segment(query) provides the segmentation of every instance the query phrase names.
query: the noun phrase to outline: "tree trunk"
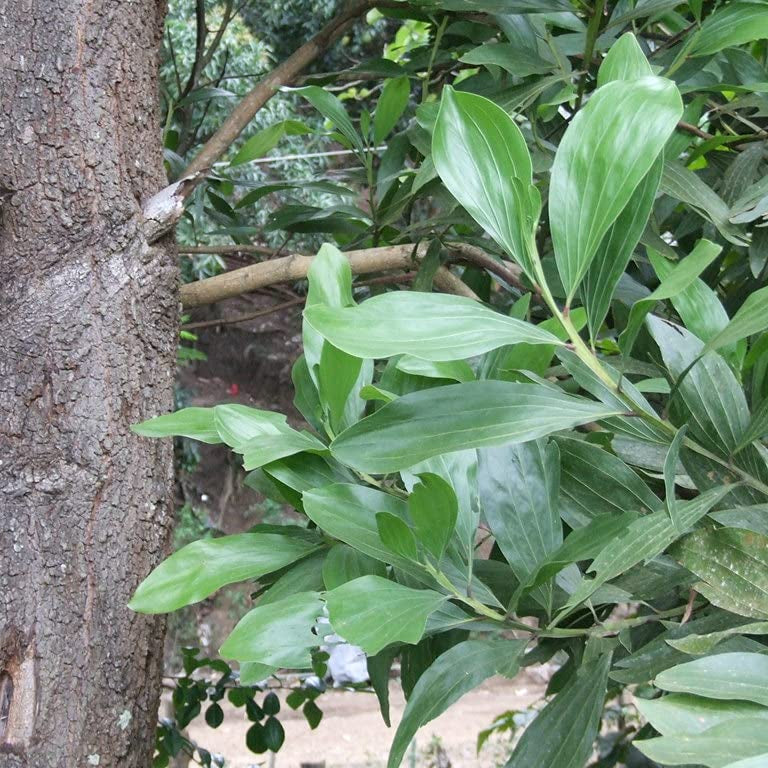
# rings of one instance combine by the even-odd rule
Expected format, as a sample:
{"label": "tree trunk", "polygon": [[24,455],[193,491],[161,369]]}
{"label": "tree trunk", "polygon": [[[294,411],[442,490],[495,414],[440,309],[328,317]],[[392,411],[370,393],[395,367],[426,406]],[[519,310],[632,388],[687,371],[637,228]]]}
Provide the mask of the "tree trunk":
{"label": "tree trunk", "polygon": [[141,201],[164,186],[157,104],[158,55],[164,5],[158,0],[0,0],[0,767],[9,768],[142,767],[150,763],[158,703],[164,625],[160,619],[132,614],[125,606],[138,582],[164,556],[171,520],[172,449],[166,441],[147,441],[129,432],[129,425],[172,407],[178,302],[175,255],[168,241],[148,246],[142,230]]}

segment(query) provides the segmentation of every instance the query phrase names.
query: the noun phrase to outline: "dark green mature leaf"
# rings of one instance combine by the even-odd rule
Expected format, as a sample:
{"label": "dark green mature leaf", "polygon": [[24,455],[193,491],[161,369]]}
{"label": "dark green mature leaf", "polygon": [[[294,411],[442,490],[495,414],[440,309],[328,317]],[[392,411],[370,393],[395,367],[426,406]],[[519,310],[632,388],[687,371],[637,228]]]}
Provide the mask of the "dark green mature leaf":
{"label": "dark green mature leaf", "polygon": [[244,661],[252,661],[271,666],[295,669],[311,668],[310,649],[320,644],[321,639],[311,631],[318,617],[322,614],[323,604],[318,593],[314,592],[298,593],[271,604],[254,608],[241,619],[220,649],[221,657]]}
{"label": "dark green mature leaf", "polygon": [[418,376],[451,380],[462,382],[475,380],[475,375],[471,366],[463,360],[449,361],[430,361],[409,355],[404,355],[395,363],[398,370]]}
{"label": "dark green mature leaf", "polygon": [[659,500],[642,479],[622,460],[597,445],[573,438],[555,437],[561,456],[561,481],[560,514],[572,528],[577,528],[603,516],[619,515],[628,510],[635,510],[642,513],[652,512],[658,508]]}
{"label": "dark green mature leaf", "polygon": [[499,106],[480,96],[455,91],[447,86],[443,92],[441,105],[433,135],[432,156],[435,167],[445,186],[478,223],[519,263],[530,277],[534,278],[533,260],[535,249],[533,237],[540,210],[540,196],[532,181],[532,164],[525,140],[516,124]]}
{"label": "dark green mature leaf", "polygon": [[[518,581],[525,582],[536,570],[562,544],[562,526],[558,509],[560,465],[559,451],[555,443],[539,440],[480,450],[478,479],[483,506],[483,513],[492,534]],[[538,590],[533,596],[549,610],[551,603],[551,590]]]}
{"label": "dark green mature leaf", "polygon": [[752,415],[748,428],[742,436],[738,449],[739,450],[755,440],[761,440],[768,435],[768,398],[765,398],[759,405]]}
{"label": "dark green mature leaf", "polygon": [[428,616],[447,600],[446,596],[431,590],[410,588],[377,576],[369,575],[348,582],[327,593],[326,598],[330,621],[335,631],[347,641],[361,647],[367,654],[375,655],[388,645],[397,642],[415,644],[422,638]]}
{"label": "dark green mature leaf", "polygon": [[611,659],[610,654],[606,654],[588,663],[572,676],[566,685],[546,706],[526,729],[505,768],[540,768],[546,765],[561,768],[583,768],[592,750],[593,743],[597,735],[606,692],[607,679]]}
{"label": "dark green mature leaf", "polygon": [[734,343],[748,336],[764,331],[768,326],[768,287],[764,287],[750,294],[736,313],[728,325],[719,333],[705,344],[705,351],[715,350]]}
{"label": "dark green mature leaf", "polygon": [[749,414],[744,393],[730,368],[720,355],[710,352],[702,356],[703,344],[686,330],[672,323],[650,315],[646,321],[651,334],[658,345],[665,363],[674,381],[678,379],[694,361],[700,358],[687,373],[679,385],[672,412],[673,418],[677,417],[677,423],[689,423],[690,433],[710,447],[727,456],[731,454],[739,444],[749,424]]}
{"label": "dark green mature leaf", "polygon": [[768,731],[764,718],[740,718],[718,724],[700,734],[667,736],[648,740],[633,741],[634,745],[644,754],[653,760],[668,765],[703,765],[709,768],[723,768],[742,758],[747,758],[768,753]]}
{"label": "dark green mature leaf", "polygon": [[[656,77],[646,77],[635,80],[610,82],[598,89],[584,108],[573,119],[558,149],[552,171],[549,200],[550,223],[558,270],[570,302],[609,228],[628,204],[634,191],[650,170],[682,115],[682,102],[676,87],[671,81]],[[642,114],[644,119],[629,121],[620,118],[627,114]]]}
{"label": "dark green mature leaf", "polygon": [[354,127],[340,100],[331,93],[318,86],[305,86],[294,91],[305,98],[325,117],[333,124],[358,152],[364,152],[364,147],[361,137]]}
{"label": "dark green mature leaf", "polygon": [[764,2],[734,2],[722,7],[706,19],[695,38],[689,51],[690,56],[701,56],[715,53],[727,47],[734,46],[768,37],[768,17]]}
{"label": "dark green mature leaf", "polygon": [[183,547],[161,563],[139,586],[129,604],[130,609],[143,613],[157,613],[168,612],[204,599],[224,585],[250,579],[254,579],[282,568],[306,556],[318,548],[318,543],[278,534],[244,533],[213,539],[202,539]]}
{"label": "dark green mature leaf", "polygon": [[633,80],[653,75],[653,71],[634,34],[627,32],[613,44],[604,59],[598,72],[598,88],[609,82]]}
{"label": "dark green mature leaf", "polygon": [[731,528],[725,528],[716,530],[706,529],[696,531],[679,542],[671,552],[675,557],[702,580],[694,588],[712,603],[740,615],[763,619],[768,618],[768,537],[754,532]]}
{"label": "dark green mature leaf", "polygon": [[140,436],[153,437],[183,436],[209,444],[217,444],[222,442],[214,422],[214,408],[190,407],[181,409],[173,413],[165,414],[131,426],[131,430]]}
{"label": "dark green mature leaf", "polygon": [[725,526],[731,528],[739,528],[758,533],[768,537],[768,503],[748,506],[743,506],[717,511],[710,514],[713,519]]}
{"label": "dark green mature leaf", "polygon": [[671,639],[667,641],[672,647],[691,655],[704,655],[709,653],[722,641],[734,635],[763,635],[768,634],[768,622],[763,621],[737,625],[724,630],[709,633],[701,635],[694,634],[678,639]]}
{"label": "dark green mature leaf", "polygon": [[418,560],[418,552],[416,538],[413,531],[407,523],[399,517],[387,512],[377,512],[376,517],[377,529],[382,542],[387,548],[400,557],[414,561]]}
{"label": "dark green mature leaf", "polygon": [[407,76],[402,76],[386,80],[379,98],[373,120],[374,142],[377,144],[385,139],[395,126],[403,113],[408,103],[410,92],[410,82]]}
{"label": "dark green mature leaf", "polygon": [[526,77],[533,74],[541,74],[553,71],[557,66],[554,62],[544,59],[535,52],[509,43],[492,43],[486,43],[471,50],[462,56],[460,61],[468,64],[497,66],[517,77]]}
{"label": "dark green mature leaf", "polygon": [[439,563],[454,532],[458,514],[458,500],[450,483],[438,475],[430,473],[419,474],[420,482],[414,486],[408,499],[409,516],[413,522],[416,537]]}
{"label": "dark green mature leaf", "polygon": [[404,353],[430,361],[448,361],[465,359],[504,345],[523,342],[561,346],[562,342],[545,330],[494,311],[470,299],[442,294],[430,294],[419,292],[390,292],[372,298],[355,307],[314,306],[305,310],[305,318],[309,325],[339,349],[362,358],[383,358]]}
{"label": "dark green mature leaf", "polygon": [[490,677],[499,674],[510,678],[516,674],[525,645],[525,641],[505,640],[478,640],[465,640],[444,652],[420,677],[409,697],[408,703],[394,738],[388,761],[388,768],[398,768],[411,741],[418,729],[438,716],[465,694]]}
{"label": "dark green mature leaf", "polygon": [[322,572],[323,581],[326,589],[331,590],[345,583],[366,575],[386,576],[386,568],[383,563],[368,556],[345,544],[337,544],[332,547],[323,563]]}
{"label": "dark green mature leaf", "polygon": [[761,653],[737,653],[718,654],[696,659],[661,672],[654,681],[656,686],[668,691],[688,693],[715,699],[730,700],[745,700],[768,706],[768,656]]}
{"label": "dark green mature leaf", "polygon": [[685,425],[678,430],[673,439],[665,458],[663,471],[665,488],[665,499],[667,510],[671,519],[678,531],[682,532],[681,522],[678,517],[677,502],[675,491],[675,485],[679,461],[680,453],[687,430],[687,425]]}
{"label": "dark green mature leaf", "polygon": [[752,702],[735,700],[731,701],[716,700],[688,694],[672,693],[657,699],[650,700],[637,698],[635,704],[645,719],[663,736],[682,734],[694,734],[701,733],[716,725],[739,718],[768,718],[768,709]]}
{"label": "dark green mature leaf", "polygon": [[404,469],[433,456],[463,449],[529,441],[553,432],[619,413],[599,403],[566,395],[554,389],[537,385],[492,381],[476,381],[411,393],[388,404],[339,435],[332,444],[332,452],[343,463],[366,472],[385,473]]}
{"label": "dark green mature leaf", "polygon": [[378,700],[382,717],[387,727],[391,727],[390,716],[390,705],[389,694],[390,672],[393,663],[398,654],[399,646],[393,645],[377,654],[367,658],[367,667],[370,681]]}

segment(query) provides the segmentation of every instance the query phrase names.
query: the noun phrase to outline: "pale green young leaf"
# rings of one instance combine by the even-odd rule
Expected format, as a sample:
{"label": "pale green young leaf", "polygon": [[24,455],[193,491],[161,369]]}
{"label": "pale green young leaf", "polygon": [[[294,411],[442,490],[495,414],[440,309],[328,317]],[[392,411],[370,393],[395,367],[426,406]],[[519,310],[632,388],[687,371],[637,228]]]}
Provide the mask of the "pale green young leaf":
{"label": "pale green young leaf", "polygon": [[367,575],[346,583],[328,592],[326,598],[330,621],[334,631],[347,641],[362,648],[368,655],[374,655],[390,644],[396,642],[416,644],[423,636],[428,616],[447,600],[446,596],[431,590],[413,589],[375,575]]}
{"label": "pale green young leaf", "polygon": [[451,193],[470,214],[534,280],[533,264],[533,236],[540,212],[540,196],[532,181],[532,164],[524,137],[513,120],[502,108],[483,97],[445,87],[432,141],[432,158],[440,178]]}
{"label": "pale green young leaf", "polygon": [[214,421],[214,408],[190,407],[181,409],[173,413],[162,415],[131,426],[131,430],[139,435],[147,437],[161,437],[178,436],[185,437],[209,444],[217,444],[222,442]]}
{"label": "pale green young leaf", "polygon": [[405,76],[387,79],[384,84],[373,119],[374,141],[377,145],[386,138],[395,126],[402,115],[408,103],[410,92],[410,80]]}
{"label": "pale green young leaf", "polygon": [[[645,77],[636,80],[609,82],[594,93],[586,107],[576,114],[560,144],[552,170],[549,201],[550,223],[558,270],[570,302],[609,228],[628,204],[634,191],[650,170],[682,115],[682,101],[674,82],[656,77]],[[642,119],[623,120],[627,114],[642,115]]]}
{"label": "pale green young leaf", "polygon": [[465,359],[504,345],[522,342],[560,346],[562,342],[550,333],[526,322],[503,315],[471,299],[443,294],[429,294],[421,292],[391,292],[376,296],[355,307],[312,306],[306,309],[304,314],[306,322],[325,338],[341,350],[361,358],[382,358],[403,354],[432,361],[451,361]]}
{"label": "pale green young leaf", "polygon": [[634,34],[628,32],[623,35],[611,47],[600,66],[597,83],[599,87],[613,81],[626,81],[654,75],[653,71]]}
{"label": "pale green young leaf", "polygon": [[475,381],[415,392],[395,400],[341,433],[332,443],[332,452],[341,462],[363,471],[378,473],[395,472],[437,455],[465,449],[524,442],[548,435],[553,432],[619,413],[616,409],[539,385],[492,381]]}
{"label": "pale green young leaf", "polygon": [[129,604],[130,609],[143,613],[158,613],[169,612],[204,599],[225,585],[249,579],[255,579],[284,567],[306,556],[318,548],[318,543],[276,534],[256,533],[246,533],[216,538],[198,540],[178,550],[156,567],[139,586]]}

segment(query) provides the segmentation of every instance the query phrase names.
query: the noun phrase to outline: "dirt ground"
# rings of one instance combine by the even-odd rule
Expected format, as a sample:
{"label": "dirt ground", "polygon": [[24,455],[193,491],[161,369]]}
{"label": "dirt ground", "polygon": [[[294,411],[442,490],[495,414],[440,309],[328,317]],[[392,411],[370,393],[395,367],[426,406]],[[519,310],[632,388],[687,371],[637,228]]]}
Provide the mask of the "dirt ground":
{"label": "dirt ground", "polygon": [[[262,765],[272,768],[298,768],[305,763],[325,763],[325,768],[380,768],[385,765],[390,744],[405,705],[399,686],[392,682],[390,691],[393,728],[389,729],[383,724],[375,696],[364,692],[330,691],[317,701],[325,714],[316,731],[312,732],[301,714],[284,705],[279,716],[286,733],[285,745],[276,755],[254,755],[245,748],[245,734],[249,726],[242,711],[228,705],[223,723],[216,731],[207,727],[199,717],[190,729],[189,736],[204,747],[225,757],[227,768],[245,768]],[[543,696],[543,683],[522,675],[513,681],[495,677],[468,694],[450,709],[419,732],[403,764],[411,768],[448,768],[447,757],[452,768],[493,768],[504,763],[509,754],[508,737],[493,739],[484,746],[479,756],[475,753],[478,732],[488,727],[498,715],[509,710],[525,710]],[[435,755],[438,743],[444,753],[439,762]]]}

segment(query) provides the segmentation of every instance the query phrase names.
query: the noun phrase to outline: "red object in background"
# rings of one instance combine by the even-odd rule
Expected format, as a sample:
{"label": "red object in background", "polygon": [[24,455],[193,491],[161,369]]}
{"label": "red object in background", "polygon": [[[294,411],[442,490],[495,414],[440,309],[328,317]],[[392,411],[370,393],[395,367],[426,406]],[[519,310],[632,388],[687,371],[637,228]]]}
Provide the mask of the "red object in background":
{"label": "red object in background", "polygon": [[232,383],[228,389],[228,394],[233,396],[237,396],[239,393],[239,385],[236,383]]}

